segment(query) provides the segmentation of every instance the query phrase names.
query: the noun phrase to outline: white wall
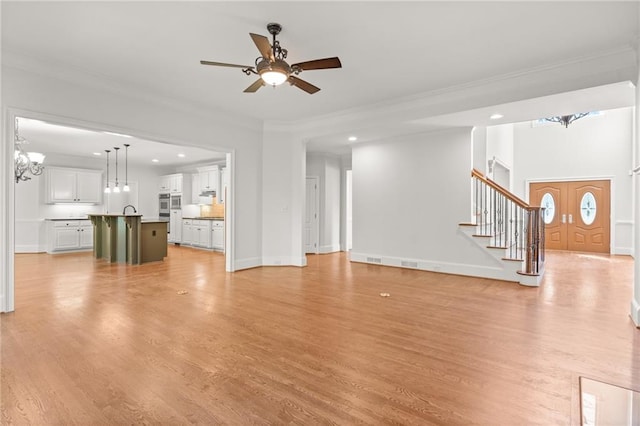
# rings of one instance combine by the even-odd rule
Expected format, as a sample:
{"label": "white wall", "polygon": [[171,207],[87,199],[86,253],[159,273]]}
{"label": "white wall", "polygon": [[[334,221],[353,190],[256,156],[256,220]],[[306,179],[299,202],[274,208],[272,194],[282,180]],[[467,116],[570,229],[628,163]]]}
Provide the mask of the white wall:
{"label": "white wall", "polygon": [[[262,132],[260,124],[254,120],[232,116],[222,112],[167,99],[156,99],[152,95],[134,93],[109,83],[98,84],[90,78],[77,78],[62,73],[54,77],[10,67],[3,63],[2,74],[2,98],[3,116],[5,120],[10,109],[22,116],[28,116],[24,112],[32,112],[58,117],[68,118],[67,122],[95,123],[98,128],[126,133],[143,138],[180,145],[190,145],[212,150],[234,152],[233,184],[235,244],[232,256],[235,261],[234,269],[261,257],[261,220]],[[5,148],[10,133],[4,131]],[[6,280],[11,281],[12,277],[7,275]],[[10,196],[11,190],[5,193]],[[9,178],[6,172],[4,178]]]}
{"label": "white wall", "polygon": [[353,179],[353,248],[350,259],[358,261],[367,261],[368,257],[382,258],[380,263],[401,266],[403,261],[415,261],[419,269],[465,274],[481,274],[480,270],[484,269],[489,255],[474,247],[472,242],[463,236],[457,224],[468,221],[471,208],[471,197],[470,172],[472,165],[471,128],[466,128],[412,136],[376,143],[360,144],[353,147],[352,161]]}
{"label": "white wall", "polygon": [[320,189],[319,194],[320,203],[319,208],[320,215],[319,220],[319,232],[320,236],[319,247],[319,253],[326,253],[335,252],[340,250],[340,232],[341,222],[340,218],[341,210],[341,159],[339,156],[330,154],[308,153],[306,162],[307,176],[318,176]]}
{"label": "white wall", "polygon": [[487,136],[486,147],[487,153],[486,157],[488,161],[495,158],[511,169],[513,166],[514,125],[511,123],[497,126],[490,126],[486,128]]}
{"label": "white wall", "polygon": [[485,127],[475,127],[472,132],[472,136],[473,168],[481,172],[486,175],[487,173],[487,163],[486,159],[487,155],[487,133]]}
{"label": "white wall", "polygon": [[[486,127],[487,138],[486,143],[486,163],[496,161],[500,166],[505,168],[510,171],[508,183],[504,182],[498,182],[505,188],[512,190],[513,165],[514,157],[513,151],[514,149],[514,124],[508,124]],[[501,169],[496,170],[495,164],[489,175],[496,182],[497,174]]]}
{"label": "white wall", "polygon": [[263,138],[263,165],[262,184],[264,189],[262,216],[263,220],[262,251],[262,265],[289,265],[302,266],[306,265],[306,258],[304,254],[303,227],[305,199],[306,154],[303,142],[290,132],[282,130],[276,125],[266,123]]}
{"label": "white wall", "polygon": [[567,128],[555,122],[533,128],[530,122],[519,123],[514,126],[514,193],[523,199],[528,200],[528,182],[539,180],[544,181],[594,178],[611,178],[612,188],[611,218],[612,222],[612,254],[632,254],[633,240],[632,177],[628,174],[632,167],[633,149],[633,107],[605,111],[604,115],[585,117],[574,122]]}

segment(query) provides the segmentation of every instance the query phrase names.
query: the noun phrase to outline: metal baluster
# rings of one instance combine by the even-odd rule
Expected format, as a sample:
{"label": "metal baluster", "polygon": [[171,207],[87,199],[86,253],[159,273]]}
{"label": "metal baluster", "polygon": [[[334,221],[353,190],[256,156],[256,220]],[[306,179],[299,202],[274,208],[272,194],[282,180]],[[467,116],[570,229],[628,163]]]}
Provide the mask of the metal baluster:
{"label": "metal baluster", "polygon": [[506,209],[507,210],[506,214],[506,217],[507,221],[505,234],[506,242],[509,248],[509,253],[508,257],[512,259],[512,247],[510,234],[511,230],[511,217],[512,211],[511,207],[512,203],[508,201]]}

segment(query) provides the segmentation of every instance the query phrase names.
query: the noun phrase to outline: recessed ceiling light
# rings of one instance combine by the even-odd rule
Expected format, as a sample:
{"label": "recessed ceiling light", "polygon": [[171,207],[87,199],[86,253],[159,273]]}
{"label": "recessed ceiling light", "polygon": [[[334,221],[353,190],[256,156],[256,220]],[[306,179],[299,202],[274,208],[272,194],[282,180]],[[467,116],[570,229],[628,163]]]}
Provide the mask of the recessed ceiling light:
{"label": "recessed ceiling light", "polygon": [[181,153],[180,153],[176,155],[179,156],[177,157],[184,158],[185,156],[185,154]]}
{"label": "recessed ceiling light", "polygon": [[155,163],[159,162],[159,160],[157,159],[152,159],[151,161]]}
{"label": "recessed ceiling light", "polygon": [[503,115],[499,113],[495,113],[490,116],[490,119],[494,120],[499,119],[504,117]]}
{"label": "recessed ceiling light", "polygon": [[132,136],[124,134],[112,132],[106,131],[103,132],[103,133],[111,135],[123,137],[128,138],[132,138]]}
{"label": "recessed ceiling light", "polygon": [[96,156],[101,156],[101,153],[99,152],[94,152],[93,155]]}
{"label": "recessed ceiling light", "polygon": [[355,136],[351,136],[347,139],[352,142],[353,142],[357,140],[357,137]]}

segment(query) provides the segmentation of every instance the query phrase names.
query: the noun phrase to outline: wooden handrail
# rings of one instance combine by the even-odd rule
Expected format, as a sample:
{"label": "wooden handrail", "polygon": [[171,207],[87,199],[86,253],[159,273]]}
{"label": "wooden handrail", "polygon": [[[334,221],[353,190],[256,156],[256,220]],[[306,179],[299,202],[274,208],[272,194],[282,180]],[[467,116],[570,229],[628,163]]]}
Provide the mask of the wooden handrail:
{"label": "wooden handrail", "polygon": [[504,188],[498,184],[486,178],[481,172],[474,168],[471,172],[471,176],[477,178],[500,193],[508,199],[513,202],[520,207],[527,210],[532,210],[538,207],[533,207],[513,194],[508,190]]}

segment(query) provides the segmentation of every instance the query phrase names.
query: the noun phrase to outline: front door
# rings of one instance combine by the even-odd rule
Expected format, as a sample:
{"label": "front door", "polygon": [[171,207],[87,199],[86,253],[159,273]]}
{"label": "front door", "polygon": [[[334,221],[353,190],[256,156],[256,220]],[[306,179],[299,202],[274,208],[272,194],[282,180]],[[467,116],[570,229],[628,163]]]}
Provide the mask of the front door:
{"label": "front door", "polygon": [[545,235],[545,248],[550,249],[605,253],[610,253],[610,180],[594,180],[592,181],[555,182],[530,183],[530,205],[544,207]]}

